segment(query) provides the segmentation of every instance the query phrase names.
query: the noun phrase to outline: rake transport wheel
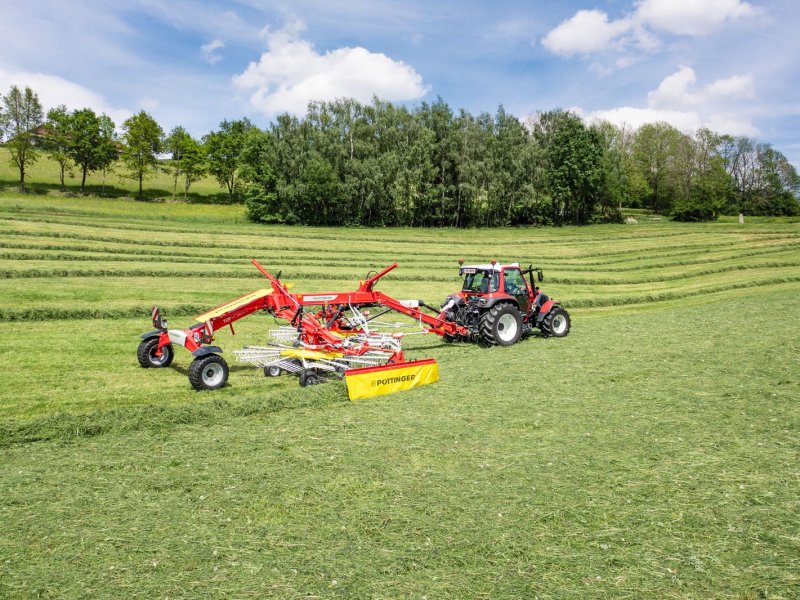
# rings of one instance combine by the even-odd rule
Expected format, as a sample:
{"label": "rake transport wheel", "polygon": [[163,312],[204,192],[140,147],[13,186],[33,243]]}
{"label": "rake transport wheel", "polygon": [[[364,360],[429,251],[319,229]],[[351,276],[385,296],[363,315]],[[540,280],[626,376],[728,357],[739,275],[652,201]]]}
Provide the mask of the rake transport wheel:
{"label": "rake transport wheel", "polygon": [[224,386],[228,378],[229,369],[225,360],[220,356],[216,354],[209,354],[194,359],[189,368],[188,375],[191,384],[197,390],[213,390],[218,389]]}
{"label": "rake transport wheel", "polygon": [[569,315],[566,310],[557,306],[549,311],[542,320],[540,327],[542,334],[547,337],[565,337],[569,332],[571,324]]}
{"label": "rake transport wheel", "polygon": [[270,366],[265,366],[263,369],[264,375],[268,377],[277,377],[281,375],[283,371],[280,366],[272,365]]}
{"label": "rake transport wheel", "polygon": [[519,340],[522,332],[522,318],[518,310],[512,304],[497,304],[481,316],[480,325],[480,334],[482,339],[486,344],[506,346],[512,345]]}
{"label": "rake transport wheel", "polygon": [[137,350],[137,358],[142,368],[163,368],[169,366],[173,360],[174,352],[170,343],[161,349],[161,356],[156,355],[159,341],[159,337],[151,337],[142,341]]}
{"label": "rake transport wheel", "polygon": [[304,387],[311,385],[316,385],[324,382],[324,378],[313,369],[306,369],[301,371],[299,375],[299,386]]}

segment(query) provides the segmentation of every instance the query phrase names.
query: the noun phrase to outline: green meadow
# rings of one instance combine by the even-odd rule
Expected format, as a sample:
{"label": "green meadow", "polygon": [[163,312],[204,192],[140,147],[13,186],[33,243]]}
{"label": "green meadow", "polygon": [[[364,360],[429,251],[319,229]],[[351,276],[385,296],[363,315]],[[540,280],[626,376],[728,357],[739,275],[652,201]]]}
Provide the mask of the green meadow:
{"label": "green meadow", "polygon": [[[800,223],[776,218],[683,225],[641,213],[636,223],[581,228],[469,230],[383,229],[323,229],[250,225],[241,206],[130,201],[133,183],[113,183],[121,190],[108,199],[57,193],[52,181],[20,196],[7,180],[0,200],[0,359],[4,368],[0,400],[0,598],[694,598],[771,599],[800,597]],[[518,262],[544,269],[543,291],[562,301],[574,319],[566,339],[531,338],[507,349],[445,343],[434,335],[408,335],[403,344],[410,358],[434,357],[440,363],[440,382],[399,394],[350,403],[340,382],[300,389],[296,377],[265,378],[259,369],[235,363],[233,349],[266,341],[273,317],[255,314],[217,336],[232,368],[228,385],[218,392],[195,393],[185,376],[192,357],[180,348],[168,369],[142,370],[135,359],[140,333],[150,330],[149,307],[158,303],[174,328],[191,324],[194,314],[268,285],[251,263],[253,257],[300,292],[353,289],[368,272],[399,262],[378,288],[400,299],[417,298],[435,305],[459,285],[457,260]],[[214,182],[199,183],[197,193],[220,193]],[[172,190],[169,179],[154,188]]]}

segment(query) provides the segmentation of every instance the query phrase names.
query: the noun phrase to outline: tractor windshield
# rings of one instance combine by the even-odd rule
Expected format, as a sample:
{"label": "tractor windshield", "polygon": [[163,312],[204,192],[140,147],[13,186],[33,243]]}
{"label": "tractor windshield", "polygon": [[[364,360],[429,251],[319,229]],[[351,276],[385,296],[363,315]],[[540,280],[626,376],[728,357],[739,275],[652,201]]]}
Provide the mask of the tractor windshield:
{"label": "tractor windshield", "polygon": [[462,290],[466,292],[481,293],[490,293],[498,291],[499,283],[499,272],[495,271],[477,271],[473,273],[466,273]]}

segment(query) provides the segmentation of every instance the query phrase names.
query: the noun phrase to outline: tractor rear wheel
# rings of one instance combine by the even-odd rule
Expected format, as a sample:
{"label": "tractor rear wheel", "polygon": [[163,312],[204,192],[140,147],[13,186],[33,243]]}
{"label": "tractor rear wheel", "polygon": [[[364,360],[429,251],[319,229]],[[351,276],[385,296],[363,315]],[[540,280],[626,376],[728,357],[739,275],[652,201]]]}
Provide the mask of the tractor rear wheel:
{"label": "tractor rear wheel", "polygon": [[229,368],[224,358],[216,354],[209,354],[196,358],[189,366],[188,377],[195,390],[213,390],[218,389],[224,386],[228,378]]}
{"label": "tractor rear wheel", "polygon": [[547,337],[565,337],[569,332],[571,324],[569,315],[567,311],[557,305],[547,313],[540,324],[540,329],[543,335]]}
{"label": "tractor rear wheel", "polygon": [[161,350],[161,355],[157,356],[158,347],[159,341],[159,337],[151,337],[142,341],[137,350],[137,358],[142,368],[163,368],[169,366],[173,359],[174,353],[171,344],[165,345]]}
{"label": "tractor rear wheel", "polygon": [[512,345],[519,340],[522,332],[522,318],[520,313],[512,304],[497,304],[481,316],[480,323],[480,334],[483,341],[488,344],[506,346]]}

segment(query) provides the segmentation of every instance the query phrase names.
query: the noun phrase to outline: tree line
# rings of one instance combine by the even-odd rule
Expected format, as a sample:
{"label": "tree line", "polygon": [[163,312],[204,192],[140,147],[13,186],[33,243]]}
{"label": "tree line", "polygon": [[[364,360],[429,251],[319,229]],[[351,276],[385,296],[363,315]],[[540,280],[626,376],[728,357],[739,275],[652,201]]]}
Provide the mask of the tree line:
{"label": "tree line", "polygon": [[248,217],[255,222],[318,225],[469,227],[582,224],[619,221],[621,207],[647,208],[680,220],[711,220],[720,214],[799,215],[800,176],[784,155],[765,143],[703,129],[688,135],[665,123],[646,124],[636,130],[603,122],[587,124],[576,113],[559,110],[536,113],[523,122],[500,107],[494,115],[454,111],[442,99],[410,108],[375,99],[367,104],[351,99],[310,103],[303,118],[282,114],[264,130],[245,119],[221,121],[219,128],[196,140],[180,125],[168,133],[144,110],[123,122],[119,137],[111,119],[87,108],[70,112],[60,105],[45,114],[34,90],[13,86],[0,106],[0,133],[20,174],[20,188],[24,191],[26,166],[35,161],[39,152],[46,152],[60,165],[60,182],[73,169],[80,171],[83,192],[87,173],[106,170],[119,161],[123,175],[138,180],[141,199],[144,181],[154,170],[166,170],[173,176],[173,194],[188,194],[191,184],[207,174],[214,177],[232,201],[245,201]]}

